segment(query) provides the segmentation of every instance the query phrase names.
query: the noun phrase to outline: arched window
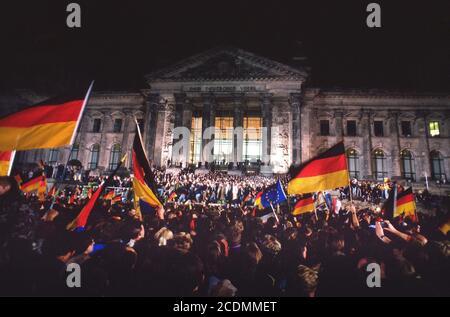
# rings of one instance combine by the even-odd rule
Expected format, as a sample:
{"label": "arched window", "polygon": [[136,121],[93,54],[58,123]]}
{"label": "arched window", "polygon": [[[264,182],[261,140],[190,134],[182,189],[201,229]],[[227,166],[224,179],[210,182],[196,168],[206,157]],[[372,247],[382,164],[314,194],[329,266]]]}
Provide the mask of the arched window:
{"label": "arched window", "polygon": [[400,153],[402,172],[403,179],[404,178],[408,180],[415,181],[415,176],[414,159],[410,151],[408,150],[404,150]]}
{"label": "arched window", "polygon": [[98,167],[99,155],[100,149],[100,145],[98,144],[94,144],[91,148],[90,163],[89,161],[88,168],[91,169],[95,169]]}
{"label": "arched window", "polygon": [[354,149],[351,148],[346,151],[347,156],[347,160],[350,178],[358,178],[359,176],[359,159],[357,151]]}
{"label": "arched window", "polygon": [[111,149],[110,160],[109,165],[109,169],[112,170],[113,170],[117,167],[120,160],[121,151],[121,147],[120,144],[114,144]]}
{"label": "arched window", "polygon": [[430,154],[431,167],[432,175],[432,179],[437,180],[442,180],[446,179],[446,177],[443,164],[443,158],[440,152],[438,151],[432,151]]}
{"label": "arched window", "polygon": [[59,149],[51,149],[49,152],[48,163],[49,165],[53,165],[53,164],[57,163],[59,154]]}
{"label": "arched window", "polygon": [[79,150],[79,146],[78,144],[74,144],[71,151],[70,155],[69,160],[77,160],[78,158]]}
{"label": "arched window", "polygon": [[373,153],[373,167],[374,175],[377,180],[383,180],[386,176],[387,178],[386,162],[386,158],[384,152],[380,149],[376,149]]}

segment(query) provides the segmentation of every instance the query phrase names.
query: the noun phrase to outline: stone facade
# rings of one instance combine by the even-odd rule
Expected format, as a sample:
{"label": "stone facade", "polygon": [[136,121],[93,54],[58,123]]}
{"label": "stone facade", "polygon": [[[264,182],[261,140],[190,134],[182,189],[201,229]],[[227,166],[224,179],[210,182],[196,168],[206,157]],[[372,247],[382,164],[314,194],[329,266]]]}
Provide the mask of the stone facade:
{"label": "stone facade", "polygon": [[[376,172],[382,172],[388,177],[404,177],[405,164],[400,155],[405,149],[411,155],[414,180],[418,181],[433,174],[431,153],[438,153],[443,174],[450,176],[450,95],[446,93],[400,93],[376,90],[329,90],[307,86],[308,72],[304,69],[293,68],[238,49],[215,49],[187,59],[169,67],[146,76],[148,86],[138,92],[94,92],[89,101],[75,142],[78,146],[77,158],[87,169],[92,161],[93,149],[97,144],[100,148],[96,171],[101,172],[109,169],[114,148],[119,148],[121,153],[130,153],[135,130],[135,118],[143,122],[143,137],[149,158],[155,165],[166,166],[169,162],[186,165],[192,162],[191,146],[185,154],[172,153],[174,141],[173,130],[178,127],[190,128],[194,117],[202,117],[202,131],[213,125],[218,117],[233,117],[233,127],[242,126],[244,118],[249,115],[261,118],[261,127],[268,127],[267,138],[263,140],[263,149],[267,145],[270,156],[269,168],[276,173],[285,173],[291,164],[303,162],[343,139],[347,149],[352,149],[357,168],[358,178],[369,179],[379,176]],[[23,162],[49,161],[50,150],[21,152],[18,159]],[[228,160],[236,164],[244,160],[236,154],[236,143],[243,135],[233,136],[233,156]],[[59,150],[58,163],[66,163],[70,154],[70,148]],[[439,135],[434,137],[429,129],[431,122],[438,122]],[[383,153],[381,171],[375,157],[375,153]],[[328,131],[321,131],[321,122],[328,123]],[[129,159],[125,166],[130,167]]]}

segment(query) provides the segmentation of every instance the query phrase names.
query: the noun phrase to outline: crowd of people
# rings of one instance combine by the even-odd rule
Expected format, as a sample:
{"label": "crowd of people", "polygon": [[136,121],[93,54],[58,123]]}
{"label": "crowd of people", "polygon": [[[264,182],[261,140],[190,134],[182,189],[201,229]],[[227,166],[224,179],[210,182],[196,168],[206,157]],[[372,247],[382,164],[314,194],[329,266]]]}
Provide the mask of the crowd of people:
{"label": "crowd of people", "polygon": [[[122,199],[115,203],[101,198],[95,206],[84,229],[69,231],[65,228],[78,214],[88,199],[84,191],[75,187],[97,187],[102,178],[90,177],[68,186],[55,197],[48,197],[43,201],[34,195],[23,195],[13,177],[0,177],[0,295],[113,296],[403,296],[450,296],[449,238],[437,229],[449,214],[450,198],[422,193],[416,198],[433,212],[419,215],[418,223],[407,219],[387,220],[379,208],[389,194],[387,183],[352,181],[350,187],[340,189],[338,199],[340,208],[319,208],[314,212],[293,216],[291,212],[295,197],[272,212],[278,216],[260,217],[261,212],[255,205],[256,194],[276,181],[275,177],[251,176],[232,176],[222,172],[199,174],[187,170],[175,175],[158,169],[155,173],[157,194],[164,206],[164,215],[148,213],[137,218],[132,201],[130,177],[115,177],[113,186]],[[368,288],[366,267],[371,263],[378,263],[381,269],[381,287]],[[67,287],[68,263],[77,263],[81,268],[81,287]],[[79,193],[75,201],[67,199],[74,191]]]}

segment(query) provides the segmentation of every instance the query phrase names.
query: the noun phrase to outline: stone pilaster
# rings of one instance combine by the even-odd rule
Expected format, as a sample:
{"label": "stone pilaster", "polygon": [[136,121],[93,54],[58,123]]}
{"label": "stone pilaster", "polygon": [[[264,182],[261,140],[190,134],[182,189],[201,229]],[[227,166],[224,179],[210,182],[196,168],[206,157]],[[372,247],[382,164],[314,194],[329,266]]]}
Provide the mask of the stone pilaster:
{"label": "stone pilaster", "polygon": [[371,111],[361,110],[361,132],[363,136],[367,136],[367,142],[362,142],[362,153],[358,153],[362,156],[362,162],[360,174],[362,179],[372,175],[372,143],[371,120]]}
{"label": "stone pilaster", "polygon": [[[215,113],[214,96],[211,94],[202,94],[203,109],[202,110],[202,136],[204,136],[205,130],[211,127],[215,127]],[[210,137],[202,137],[202,164],[204,164],[208,159],[204,152],[205,146],[210,142],[214,140],[214,136]]]}
{"label": "stone pilaster", "polygon": [[291,94],[290,99],[291,110],[292,116],[292,132],[291,136],[292,140],[292,162],[295,164],[300,164],[302,159],[302,151],[301,128],[301,94]]}
{"label": "stone pilaster", "polygon": [[242,161],[242,157],[243,153],[242,154],[243,138],[243,119],[244,109],[243,100],[244,96],[240,94],[234,96],[233,105],[234,115],[233,122],[233,126],[235,133],[233,133],[233,162],[235,166]]}
{"label": "stone pilaster", "polygon": [[[272,140],[271,132],[272,124],[271,98],[271,94],[266,93],[261,95],[261,107],[262,121],[263,133],[262,152],[263,158],[262,156],[262,161],[270,164]],[[264,130],[266,135],[264,137]]]}

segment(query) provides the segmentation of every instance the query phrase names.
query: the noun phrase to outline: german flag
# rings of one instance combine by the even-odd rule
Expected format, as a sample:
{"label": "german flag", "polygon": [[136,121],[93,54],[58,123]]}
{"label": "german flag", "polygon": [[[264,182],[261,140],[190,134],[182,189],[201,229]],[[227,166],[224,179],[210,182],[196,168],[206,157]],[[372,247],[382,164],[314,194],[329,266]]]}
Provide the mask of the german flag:
{"label": "german flag", "polygon": [[72,143],[74,136],[89,94],[92,88],[92,83],[86,96],[78,93],[68,96],[50,99],[19,111],[0,118],[0,151],[23,150],[61,147]]}
{"label": "german flag", "polygon": [[393,218],[395,218],[402,215],[406,218],[408,216],[415,220],[415,216],[416,208],[414,194],[412,193],[412,189],[411,187],[397,194],[396,205],[396,206],[395,210],[393,214]]}
{"label": "german flag", "polygon": [[292,168],[290,172],[291,178],[287,189],[289,195],[311,193],[325,190],[334,189],[340,187],[348,186],[349,182],[349,177],[344,145],[342,141],[325,152],[296,168]]}
{"label": "german flag", "polygon": [[122,200],[122,196],[120,195],[118,195],[114,197],[111,199],[111,204],[115,204],[115,203],[123,201]]}
{"label": "german flag", "polygon": [[105,200],[110,200],[114,197],[115,193],[114,190],[109,191],[106,195],[103,196],[104,201]]}
{"label": "german flag", "polygon": [[134,177],[132,182],[134,193],[134,207],[139,218],[142,218],[142,209],[148,210],[150,212],[156,208],[162,207],[162,205],[155,193],[156,192],[155,185],[155,177],[151,169],[142,144],[139,127],[137,124],[137,132],[134,139],[132,153],[132,160]]}
{"label": "german flag", "polygon": [[13,151],[0,151],[0,176],[8,176],[10,171],[15,152]]}
{"label": "german flag", "polygon": [[264,208],[261,202],[261,198],[263,193],[262,191],[256,194],[254,205],[256,207],[258,207],[258,209],[264,209]]}
{"label": "german flag", "polygon": [[42,187],[44,186],[45,182],[45,177],[42,175],[35,177],[26,182],[21,185],[20,189],[25,193],[33,192],[34,191],[41,190],[42,192]]}
{"label": "german flag", "polygon": [[176,192],[174,190],[169,196],[167,200],[169,202],[173,201],[177,196]]}
{"label": "german flag", "polygon": [[315,205],[314,200],[311,194],[308,194],[303,197],[295,204],[294,209],[292,212],[294,216],[309,212],[311,212],[315,210]]}
{"label": "german flag", "polygon": [[114,171],[109,175],[108,179],[101,184],[98,188],[92,195],[87,203],[82,209],[76,218],[66,226],[66,230],[74,230],[78,228],[84,228],[86,225],[91,212],[93,209],[98,199],[102,193],[104,189],[108,187],[112,184],[113,178],[125,160],[126,158],[126,154],[121,160]]}
{"label": "german flag", "polygon": [[20,174],[16,174],[14,177],[18,185],[19,185],[20,187],[23,182],[22,178]]}

